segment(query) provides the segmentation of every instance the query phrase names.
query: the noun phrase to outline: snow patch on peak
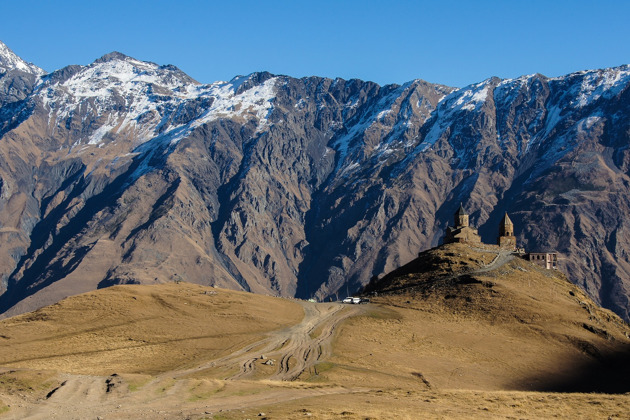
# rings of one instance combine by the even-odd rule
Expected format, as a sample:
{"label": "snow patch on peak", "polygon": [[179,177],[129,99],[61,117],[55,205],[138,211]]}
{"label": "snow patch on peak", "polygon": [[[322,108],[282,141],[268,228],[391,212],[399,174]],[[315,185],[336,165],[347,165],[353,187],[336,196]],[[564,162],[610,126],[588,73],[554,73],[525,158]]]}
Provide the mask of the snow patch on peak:
{"label": "snow patch on peak", "polygon": [[496,107],[510,107],[512,102],[520,95],[530,98],[538,97],[542,92],[543,87],[549,79],[541,74],[531,74],[512,79],[504,79],[498,84],[494,90],[494,99]]}
{"label": "snow patch on peak", "polygon": [[107,133],[114,136],[125,131],[131,132],[137,146],[163,133],[172,132],[177,128],[184,128],[169,138],[176,142],[196,126],[219,118],[239,116],[245,119],[257,119],[259,130],[268,125],[267,118],[275,95],[274,86],[276,78],[272,77],[259,84],[249,77],[238,77],[229,82],[220,82],[208,85],[201,85],[173,66],[160,66],[154,63],[140,61],[117,53],[111,53],[88,66],[80,67],[72,76],[57,82],[52,79],[40,86],[38,95],[49,114],[49,126],[56,127],[64,125],[60,122],[80,114],[84,120],[89,119],[96,121],[91,132],[78,143],[100,144]]}
{"label": "snow patch on peak", "polygon": [[[268,115],[272,110],[276,92],[275,87],[279,77],[273,77],[264,81],[263,83],[237,93],[240,78],[229,82],[220,82],[209,85],[196,86],[190,93],[194,97],[210,97],[214,99],[211,106],[198,118],[188,123],[172,127],[158,134],[149,141],[145,142],[135,149],[133,153],[146,154],[141,164],[131,177],[135,179],[152,170],[150,163],[152,156],[165,150],[171,151],[178,142],[190,135],[194,129],[206,123],[226,117],[231,118],[238,116],[244,119],[256,119],[258,124],[257,133],[269,126]],[[105,135],[112,127],[104,126],[103,131],[99,130],[94,134]]]}
{"label": "snow patch on peak", "polygon": [[208,96],[214,99],[212,104],[201,117],[195,122],[195,126],[225,117],[255,117],[259,122],[259,130],[269,125],[268,120],[268,116],[273,107],[273,103],[276,94],[275,87],[278,77],[272,77],[261,84],[253,86],[245,90],[239,88],[244,82],[241,78],[235,79],[227,83],[222,82],[203,86],[197,89],[202,96]]}
{"label": "snow patch on peak", "polygon": [[32,64],[25,61],[17,55],[0,40],[0,72],[2,73],[13,70],[17,70],[41,76],[47,73],[44,70]]}
{"label": "snow patch on peak", "polygon": [[489,81],[487,80],[477,84],[471,85],[465,88],[456,91],[458,97],[455,101],[453,107],[454,110],[462,109],[472,111],[478,109],[486,101],[490,87]]}
{"label": "snow patch on peak", "polygon": [[527,75],[523,75],[517,78],[512,78],[502,79],[497,86],[498,87],[508,86],[513,87],[520,87],[528,83],[532,79],[541,76],[538,74],[531,74]]}
{"label": "snow patch on peak", "polygon": [[609,98],[617,94],[630,83],[630,66],[626,65],[621,67],[589,71],[577,73],[583,75],[582,83],[581,83],[578,94],[572,105],[581,108],[586,106],[602,97]]}
{"label": "snow patch on peak", "polygon": [[490,79],[480,83],[471,85],[455,91],[441,99],[434,113],[435,120],[429,131],[422,142],[417,147],[416,154],[426,150],[438,141],[450,126],[455,117],[455,114],[462,112],[470,112],[478,110],[486,102],[491,86]]}
{"label": "snow patch on peak", "polygon": [[170,88],[174,88],[181,84],[175,81],[166,79],[164,74],[160,74],[157,64],[142,62],[131,58],[124,60],[111,60],[96,62],[85,69],[81,72],[64,83],[63,84],[73,96],[90,97],[107,95],[113,89],[118,89],[123,92],[132,92],[137,90],[136,86],[142,83],[151,83],[163,85]]}
{"label": "snow patch on peak", "polygon": [[[237,92],[241,85],[242,85],[250,79],[250,76],[247,76],[237,75],[228,82],[224,84],[229,84],[231,85],[234,92],[235,93]],[[218,82],[221,83],[223,82]]]}

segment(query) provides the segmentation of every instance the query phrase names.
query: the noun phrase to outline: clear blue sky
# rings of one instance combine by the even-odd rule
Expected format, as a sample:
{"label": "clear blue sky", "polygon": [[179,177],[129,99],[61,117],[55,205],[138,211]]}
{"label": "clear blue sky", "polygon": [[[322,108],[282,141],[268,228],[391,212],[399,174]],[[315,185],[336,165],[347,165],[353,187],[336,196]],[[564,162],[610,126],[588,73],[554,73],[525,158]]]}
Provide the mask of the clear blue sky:
{"label": "clear blue sky", "polygon": [[630,64],[630,1],[534,0],[472,1],[342,1],[267,1],[263,0],[231,1],[172,0],[134,1],[62,1],[0,0],[0,39],[23,58],[51,72],[69,64],[88,64],[104,54],[116,50],[139,59],[164,64],[174,64],[199,81],[207,83],[261,70],[298,77],[313,75],[371,80],[381,84],[400,83],[419,78],[452,86],[462,86],[494,76],[505,78],[534,73],[556,76],[579,70]]}

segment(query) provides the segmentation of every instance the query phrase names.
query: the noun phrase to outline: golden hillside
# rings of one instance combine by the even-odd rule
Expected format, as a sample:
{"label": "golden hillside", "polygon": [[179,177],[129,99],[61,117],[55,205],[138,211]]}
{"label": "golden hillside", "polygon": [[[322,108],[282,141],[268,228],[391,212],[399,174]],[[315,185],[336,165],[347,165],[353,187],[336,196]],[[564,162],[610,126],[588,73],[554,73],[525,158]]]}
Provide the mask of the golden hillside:
{"label": "golden hillside", "polygon": [[[547,270],[517,257],[458,244],[449,244],[420,254],[419,258],[368,286],[365,293],[378,296],[372,300],[393,315],[389,319],[352,321],[361,324],[361,334],[375,334],[374,339],[382,344],[382,354],[392,359],[405,360],[395,369],[413,372],[424,366],[423,377],[438,387],[478,389],[628,392],[630,388],[626,380],[630,373],[630,327],[615,314],[598,306],[559,271]],[[379,363],[391,363],[388,359]]]}
{"label": "golden hillside", "polygon": [[0,322],[0,418],[137,418],[145,416],[172,419],[313,418],[385,419],[406,418],[622,418],[630,411],[628,393],[630,328],[613,313],[598,307],[559,272],[545,270],[510,255],[459,245],[449,245],[424,252],[416,260],[369,286],[370,305],[349,305],[289,300],[182,283],[150,286],[117,286],[69,298],[52,306]]}

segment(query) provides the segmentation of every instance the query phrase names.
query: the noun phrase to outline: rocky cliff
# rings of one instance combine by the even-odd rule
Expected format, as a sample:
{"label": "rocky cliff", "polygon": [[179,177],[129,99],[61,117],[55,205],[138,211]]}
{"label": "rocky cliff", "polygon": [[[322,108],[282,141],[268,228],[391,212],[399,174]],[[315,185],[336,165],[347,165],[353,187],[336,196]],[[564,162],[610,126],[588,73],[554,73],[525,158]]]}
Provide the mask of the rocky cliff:
{"label": "rocky cliff", "polygon": [[371,82],[311,77],[302,79],[259,73],[211,84],[200,84],[173,66],[160,66],[112,52],[87,66],[70,66],[47,75],[16,57],[2,44],[0,64],[0,266],[3,291],[0,308],[6,315],[22,312],[79,292],[120,283],[148,283],[184,280],[277,295],[323,298],[356,290],[371,279],[414,259],[418,252],[437,244],[461,200],[485,241],[494,243],[499,219],[508,210],[520,245],[532,250],[556,250],[562,254],[561,265],[594,299],[628,319],[630,308],[630,244],[623,232],[630,229],[629,213],[630,67],[579,72],[555,79],[536,74],[506,81],[494,78],[459,89],[416,80],[402,85],[380,86]]}

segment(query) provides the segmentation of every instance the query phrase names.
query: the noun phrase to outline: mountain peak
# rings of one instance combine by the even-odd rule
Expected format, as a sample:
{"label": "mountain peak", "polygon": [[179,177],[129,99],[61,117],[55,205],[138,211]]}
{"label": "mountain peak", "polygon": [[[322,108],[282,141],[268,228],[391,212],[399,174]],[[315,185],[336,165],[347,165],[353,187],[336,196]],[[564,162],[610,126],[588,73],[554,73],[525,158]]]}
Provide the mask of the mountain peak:
{"label": "mountain peak", "polygon": [[166,78],[176,78],[180,83],[197,85],[199,83],[175,66],[170,64],[164,65],[159,65],[153,62],[140,60],[117,51],[113,51],[95,60],[93,64],[87,67],[93,68],[105,66],[105,68],[113,69],[114,73],[124,72],[128,72],[131,68],[135,68],[134,73],[138,70],[145,71],[156,75],[161,74]]}
{"label": "mountain peak", "polygon": [[234,87],[234,91],[236,94],[240,94],[245,91],[250,89],[255,86],[260,85],[266,82],[266,81],[275,77],[274,75],[265,71],[260,72],[255,72],[250,74],[246,76],[237,76],[233,78],[230,82]]}
{"label": "mountain peak", "polygon": [[37,75],[41,75],[46,74],[44,70],[32,64],[27,62],[14,53],[14,52],[1,41],[0,42],[0,72],[4,73],[8,71],[16,70]]}
{"label": "mountain peak", "polygon": [[126,61],[133,58],[122,53],[117,51],[113,51],[104,55],[95,61],[95,63],[104,63],[114,61]]}

